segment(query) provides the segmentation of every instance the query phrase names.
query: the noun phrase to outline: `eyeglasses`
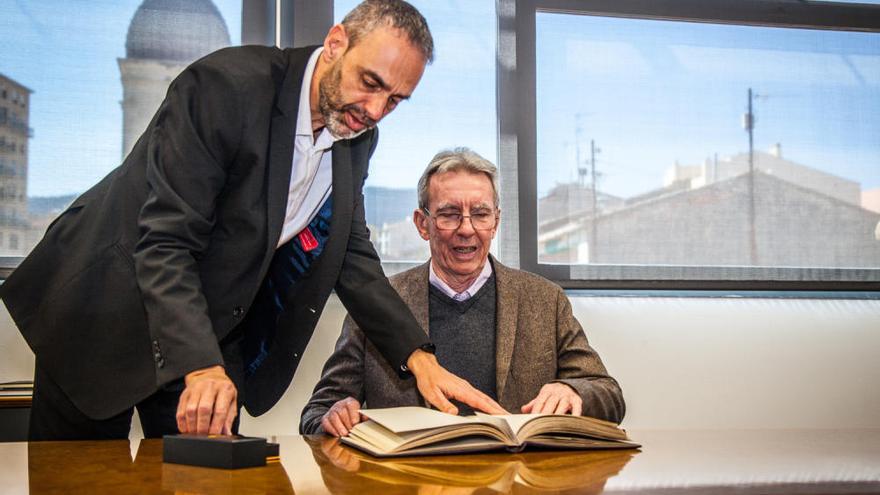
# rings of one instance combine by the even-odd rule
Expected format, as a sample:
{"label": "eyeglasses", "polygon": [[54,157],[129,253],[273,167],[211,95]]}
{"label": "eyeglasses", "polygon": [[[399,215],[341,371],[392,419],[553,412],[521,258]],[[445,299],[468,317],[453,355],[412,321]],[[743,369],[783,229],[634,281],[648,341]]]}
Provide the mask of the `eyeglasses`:
{"label": "eyeglasses", "polygon": [[490,230],[496,227],[498,217],[496,212],[491,210],[478,210],[471,212],[471,215],[462,215],[461,213],[447,212],[443,212],[431,214],[427,208],[422,208],[425,214],[433,219],[436,227],[441,230],[457,230],[461,225],[465,218],[469,218],[472,226],[475,230]]}

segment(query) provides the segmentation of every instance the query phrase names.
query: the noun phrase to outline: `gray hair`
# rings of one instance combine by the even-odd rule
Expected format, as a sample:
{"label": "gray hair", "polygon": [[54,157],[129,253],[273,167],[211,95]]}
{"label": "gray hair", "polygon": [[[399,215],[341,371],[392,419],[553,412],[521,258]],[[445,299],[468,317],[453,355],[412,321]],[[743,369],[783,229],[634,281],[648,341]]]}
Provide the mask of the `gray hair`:
{"label": "gray hair", "polygon": [[345,28],[349,41],[349,47],[353,47],[358,41],[381,25],[395,28],[403,31],[414,46],[421,51],[428,63],[432,63],[434,56],[434,43],[426,20],[415,7],[403,0],[365,0],[357,6],[345,16],[341,23]]}
{"label": "gray hair", "polygon": [[474,151],[464,147],[460,147],[452,150],[444,150],[435,155],[423,173],[418,183],[418,198],[419,208],[427,209],[429,200],[428,195],[428,190],[431,177],[440,173],[456,171],[464,171],[476,174],[484,174],[489,178],[493,188],[493,196],[495,207],[499,208],[498,179],[497,167]]}

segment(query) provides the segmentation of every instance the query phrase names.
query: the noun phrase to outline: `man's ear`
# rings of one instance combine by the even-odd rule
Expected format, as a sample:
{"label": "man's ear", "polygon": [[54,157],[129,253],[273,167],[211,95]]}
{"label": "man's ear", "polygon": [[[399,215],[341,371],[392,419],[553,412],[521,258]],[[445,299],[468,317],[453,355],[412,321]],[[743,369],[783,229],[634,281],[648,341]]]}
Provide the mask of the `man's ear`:
{"label": "man's ear", "polygon": [[346,51],[349,45],[349,39],[345,27],[341,24],[337,24],[331,27],[324,41],[324,50],[322,55],[327,62],[334,62],[340,58]]}
{"label": "man's ear", "polygon": [[421,237],[425,240],[429,240],[430,238],[428,226],[429,219],[422,209],[418,209],[414,210],[413,215],[413,221]]}

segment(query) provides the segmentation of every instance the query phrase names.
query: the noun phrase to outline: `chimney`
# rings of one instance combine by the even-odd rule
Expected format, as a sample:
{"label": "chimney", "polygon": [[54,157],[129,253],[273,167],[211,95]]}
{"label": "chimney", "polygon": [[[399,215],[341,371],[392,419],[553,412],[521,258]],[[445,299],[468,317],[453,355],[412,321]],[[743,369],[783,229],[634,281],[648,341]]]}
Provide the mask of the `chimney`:
{"label": "chimney", "polygon": [[780,143],[776,143],[770,148],[769,153],[773,156],[777,158],[782,158],[781,144]]}

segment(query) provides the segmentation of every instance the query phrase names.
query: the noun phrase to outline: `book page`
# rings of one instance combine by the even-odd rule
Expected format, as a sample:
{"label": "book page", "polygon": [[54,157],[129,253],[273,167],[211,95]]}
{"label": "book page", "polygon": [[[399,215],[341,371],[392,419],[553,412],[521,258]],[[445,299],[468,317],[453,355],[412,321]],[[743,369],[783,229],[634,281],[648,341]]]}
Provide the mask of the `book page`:
{"label": "book page", "polygon": [[547,415],[535,414],[519,414],[497,415],[493,416],[478,412],[477,415],[484,417],[495,418],[500,419],[506,422],[514,436],[517,437],[523,426],[528,422],[532,420]]}
{"label": "book page", "polygon": [[470,423],[467,418],[443,413],[439,411],[421,407],[393,407],[395,408],[365,409],[359,411],[365,416],[395,433],[401,433],[411,431],[437,428],[447,426]]}
{"label": "book page", "polygon": [[612,423],[592,417],[549,414],[516,414],[491,416],[480,413],[476,413],[482,417],[490,417],[504,420],[510,427],[518,443],[522,443],[534,435],[553,433],[564,435],[584,435],[600,439],[615,440],[628,440],[625,432]]}
{"label": "book page", "polygon": [[486,425],[496,429],[511,443],[515,443],[515,432],[503,416],[496,416],[481,414],[474,416],[459,416],[447,414],[431,409],[419,407],[394,407],[396,408],[368,409],[361,410],[361,414],[395,433],[400,434],[413,431],[435,429],[459,425]]}

